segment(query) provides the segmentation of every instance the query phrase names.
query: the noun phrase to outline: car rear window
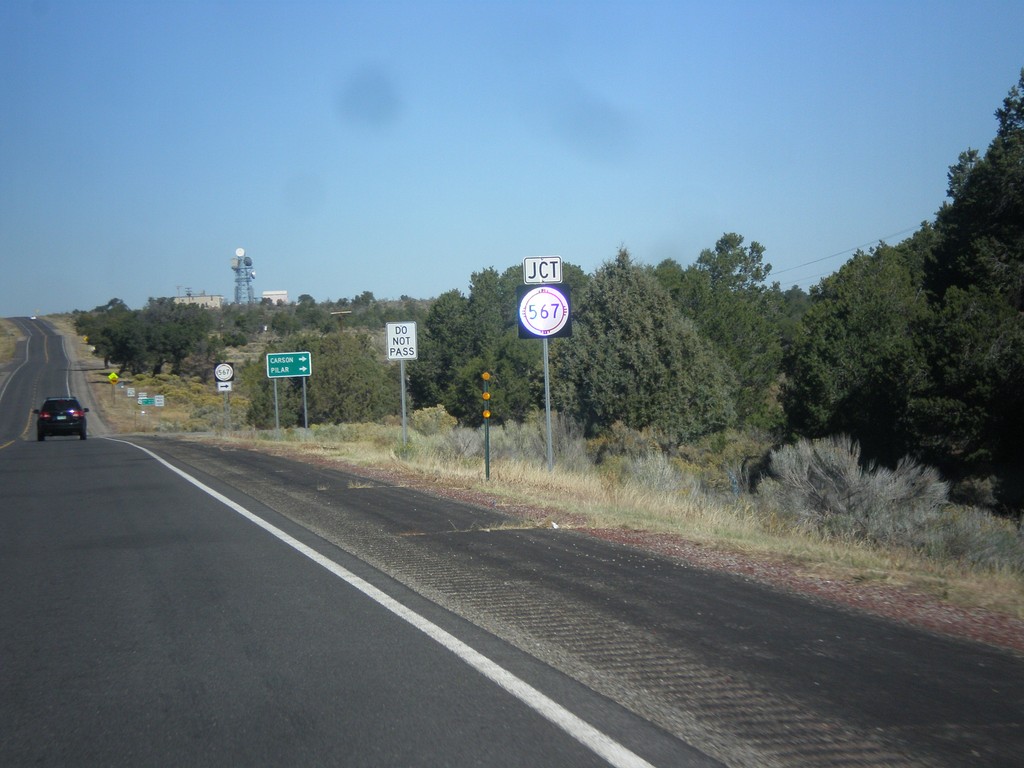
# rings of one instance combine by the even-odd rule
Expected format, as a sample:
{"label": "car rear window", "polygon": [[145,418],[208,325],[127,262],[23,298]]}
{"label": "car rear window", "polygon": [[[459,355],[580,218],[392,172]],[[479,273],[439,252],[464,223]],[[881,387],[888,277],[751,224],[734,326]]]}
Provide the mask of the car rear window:
{"label": "car rear window", "polygon": [[50,400],[45,403],[42,410],[57,412],[57,411],[80,410],[80,405],[76,400],[64,399],[58,400]]}

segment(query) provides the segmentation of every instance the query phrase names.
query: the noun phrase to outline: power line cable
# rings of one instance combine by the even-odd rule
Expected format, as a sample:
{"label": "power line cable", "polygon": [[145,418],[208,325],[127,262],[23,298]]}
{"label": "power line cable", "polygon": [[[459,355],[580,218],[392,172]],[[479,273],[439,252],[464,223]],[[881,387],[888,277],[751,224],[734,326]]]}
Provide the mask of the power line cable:
{"label": "power line cable", "polygon": [[914,231],[919,228],[915,226],[882,237],[844,250],[833,254],[815,259],[781,270],[774,270],[770,273],[773,276],[802,268],[817,263],[838,257],[895,237]]}

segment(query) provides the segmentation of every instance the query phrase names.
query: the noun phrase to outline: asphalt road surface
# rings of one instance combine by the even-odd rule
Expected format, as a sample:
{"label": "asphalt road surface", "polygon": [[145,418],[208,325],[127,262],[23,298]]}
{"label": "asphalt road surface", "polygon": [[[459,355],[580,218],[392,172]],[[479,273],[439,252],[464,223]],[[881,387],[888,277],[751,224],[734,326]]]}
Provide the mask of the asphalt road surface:
{"label": "asphalt road surface", "polygon": [[90,441],[58,437],[36,444],[27,414],[37,399],[76,388],[74,367],[61,357],[59,339],[40,324],[23,320],[28,338],[0,381],[0,765],[187,765],[778,766],[1019,766],[1024,749],[1024,661],[1011,654],[842,610],[564,530],[516,530],[501,514],[311,464],[207,443],[104,434],[102,424],[90,422]]}

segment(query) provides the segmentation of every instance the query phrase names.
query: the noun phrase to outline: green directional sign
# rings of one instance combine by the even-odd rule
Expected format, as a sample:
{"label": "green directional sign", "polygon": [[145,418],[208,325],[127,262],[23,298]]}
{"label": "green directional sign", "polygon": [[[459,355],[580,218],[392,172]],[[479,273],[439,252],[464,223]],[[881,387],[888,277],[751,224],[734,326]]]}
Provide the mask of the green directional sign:
{"label": "green directional sign", "polygon": [[288,352],[284,353],[268,353],[266,358],[267,364],[267,378],[296,377],[307,377],[311,375],[312,365],[312,360],[310,352]]}

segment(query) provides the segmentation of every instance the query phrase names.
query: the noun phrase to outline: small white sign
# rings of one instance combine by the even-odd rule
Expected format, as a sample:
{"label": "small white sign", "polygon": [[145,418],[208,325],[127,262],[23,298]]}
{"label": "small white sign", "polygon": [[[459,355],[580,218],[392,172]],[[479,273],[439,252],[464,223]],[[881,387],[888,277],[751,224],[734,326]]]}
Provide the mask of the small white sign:
{"label": "small white sign", "polygon": [[135,389],[134,387],[131,387],[127,388],[127,395],[130,399],[135,397]]}
{"label": "small white sign", "polygon": [[217,392],[228,392],[232,391],[232,381],[217,381]]}
{"label": "small white sign", "polygon": [[154,402],[155,406],[160,407],[165,407],[165,395],[156,395],[154,399],[155,403]]}
{"label": "small white sign", "polygon": [[561,256],[547,256],[545,257],[526,257],[523,262],[523,280],[525,284],[556,284],[562,282]]}
{"label": "small white sign", "polygon": [[231,381],[234,376],[234,370],[232,365],[228,363],[220,363],[215,368],[214,372],[216,379],[220,382],[224,382]]}
{"label": "small white sign", "polygon": [[417,346],[417,324],[413,322],[404,322],[400,323],[386,323],[386,343],[388,360],[416,360],[418,355]]}

